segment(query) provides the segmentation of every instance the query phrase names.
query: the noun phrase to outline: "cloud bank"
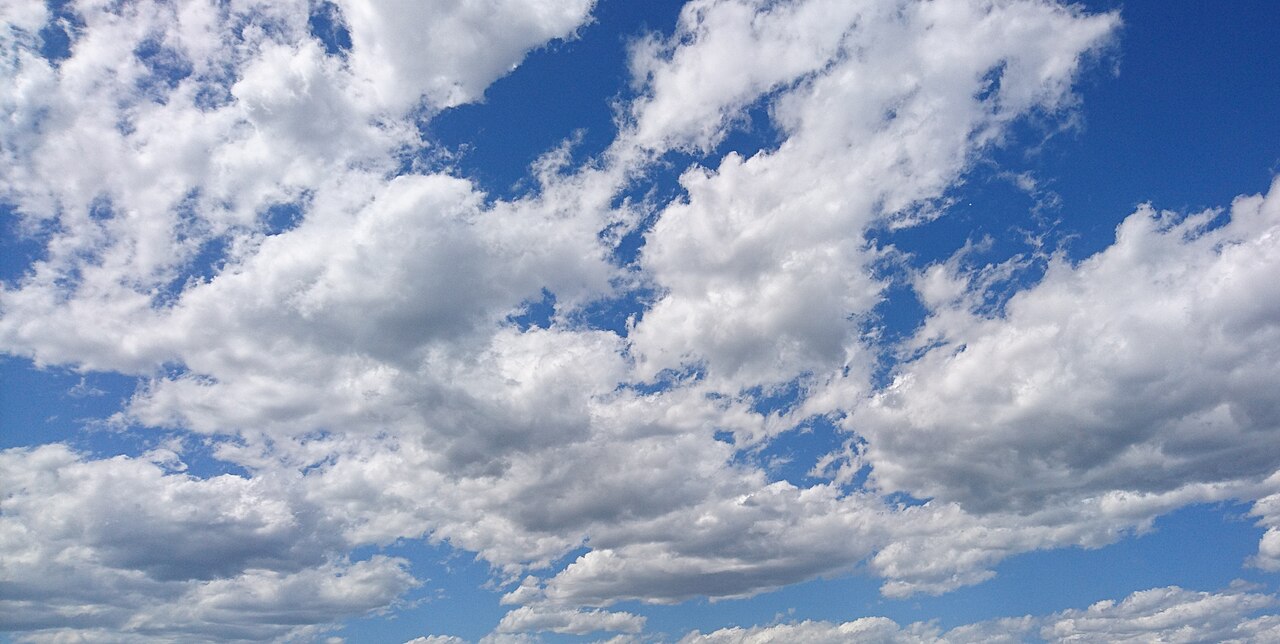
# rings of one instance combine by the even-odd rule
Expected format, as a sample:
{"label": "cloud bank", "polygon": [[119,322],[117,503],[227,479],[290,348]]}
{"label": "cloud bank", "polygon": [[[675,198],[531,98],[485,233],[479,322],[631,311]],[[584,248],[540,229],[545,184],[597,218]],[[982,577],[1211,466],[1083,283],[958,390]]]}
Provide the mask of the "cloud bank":
{"label": "cloud bank", "polygon": [[1275,597],[1236,590],[1214,593],[1194,592],[1173,586],[1136,592],[1118,602],[1107,600],[1096,603],[1083,610],[1068,610],[1041,617],[1006,618],[961,626],[944,632],[928,623],[914,623],[904,627],[887,618],[871,617],[838,624],[812,621],[746,628],[724,629],[705,634],[695,631],[680,640],[681,644],[765,644],[775,642],[883,642],[887,644],[958,644],[966,642],[1146,642],[1265,641],[1276,637],[1280,622],[1274,615],[1252,617],[1257,611],[1274,605]]}
{"label": "cloud bank", "polygon": [[[4,6],[0,191],[17,233],[41,249],[0,291],[0,350],[38,365],[129,375],[140,383],[109,424],[146,435],[182,437],[164,450],[102,458],[59,443],[4,450],[0,561],[5,627],[29,639],[224,640],[316,637],[345,618],[390,610],[419,581],[402,558],[353,554],[417,538],[474,554],[491,566],[511,608],[493,634],[642,632],[645,617],[607,606],[749,596],[809,579],[864,571],[882,578],[884,594],[940,593],[987,579],[1000,560],[1024,551],[1109,544],[1183,505],[1231,499],[1248,502],[1267,529],[1254,565],[1279,567],[1280,405],[1271,393],[1280,378],[1280,182],[1218,210],[1186,215],[1144,206],[1123,220],[1110,247],[1080,262],[1052,254],[1043,275],[998,306],[988,304],[1022,264],[975,264],[963,254],[911,272],[927,320],[900,342],[877,331],[877,308],[891,296],[881,266],[899,256],[871,233],[945,218],[949,192],[1023,120],[1068,121],[1078,100],[1073,83],[1113,43],[1120,18],[1042,0],[903,2],[692,0],[671,33],[643,33],[630,44],[630,90],[618,99],[612,143],[583,163],[554,148],[529,171],[538,188],[512,199],[487,194],[422,127],[445,110],[474,101],[532,52],[591,28],[593,3],[84,2]],[[1208,595],[1172,588],[998,627],[1070,642],[1153,622],[1170,632],[1253,638],[1276,625],[1266,616],[1230,628],[1217,618],[1270,607],[1270,597],[1242,592]],[[685,641],[975,640],[962,634],[868,618],[842,624],[804,623],[690,635]],[[821,418],[842,448],[813,456],[811,479],[787,480],[754,457]],[[754,152],[722,151],[727,136],[763,114],[778,140]],[[196,443],[237,473],[205,477],[182,471]],[[667,201],[623,198],[674,167],[677,195]],[[593,318],[593,307],[624,299],[639,310],[618,326]],[[621,249],[628,237],[644,240],[632,259]]]}

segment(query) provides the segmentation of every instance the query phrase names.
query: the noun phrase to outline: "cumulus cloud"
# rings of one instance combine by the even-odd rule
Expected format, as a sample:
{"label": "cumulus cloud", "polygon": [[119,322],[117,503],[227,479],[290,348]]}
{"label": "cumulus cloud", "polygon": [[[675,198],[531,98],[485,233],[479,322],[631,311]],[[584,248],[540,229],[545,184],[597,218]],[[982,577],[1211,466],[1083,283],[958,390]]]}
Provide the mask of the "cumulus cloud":
{"label": "cumulus cloud", "polygon": [[[898,368],[890,385],[854,407],[843,425],[867,440],[860,452],[845,457],[858,467],[869,466],[869,484],[883,492],[901,491],[932,502],[906,511],[899,535],[871,561],[888,579],[884,590],[893,595],[942,591],[984,579],[1008,552],[1076,545],[1094,548],[1149,525],[1155,517],[1185,505],[1231,499],[1258,501],[1256,512],[1270,528],[1278,462],[1273,439],[1277,407],[1265,384],[1276,381],[1274,346],[1278,317],[1268,293],[1278,257],[1274,243],[1280,191],[1274,184],[1268,194],[1238,197],[1229,210],[1182,215],[1144,206],[1118,226],[1116,244],[1077,264],[1055,255],[1039,282],[1014,294],[1002,308],[991,308],[988,294],[1010,278],[1009,266],[966,269],[959,258],[921,270],[915,286],[932,314],[902,351],[917,354]],[[1255,565],[1268,567],[1271,537],[1264,536]],[[950,525],[949,534],[922,528],[927,524]]]}
{"label": "cumulus cloud", "polygon": [[1257,612],[1274,606],[1277,600],[1272,596],[1239,591],[1212,593],[1189,591],[1175,586],[1136,592],[1119,602],[1109,601],[1099,602],[1084,610],[1069,610],[1054,614],[1045,620],[1039,635],[1050,641],[1093,642],[1165,641],[1170,642],[1222,641],[1267,641],[1280,635],[1280,616],[1270,615],[1254,616]]}
{"label": "cumulus cloud", "polygon": [[1270,571],[1280,570],[1280,494],[1273,493],[1259,499],[1255,502],[1251,514],[1260,517],[1259,523],[1264,526],[1266,530],[1259,544],[1258,554],[1252,559],[1251,563],[1259,568]]}
{"label": "cumulus cloud", "polygon": [[[632,336],[642,374],[698,362],[732,394],[739,388],[784,382],[806,373],[825,374],[845,367],[862,376],[868,360],[860,354],[859,323],[881,299],[882,284],[868,270],[878,257],[863,235],[873,222],[908,218],[958,179],[971,159],[998,138],[1011,120],[1033,108],[1052,112],[1070,101],[1069,85],[1082,57],[1104,44],[1116,21],[1114,15],[1085,16],[1045,3],[800,3],[701,2],[687,6],[671,40],[640,50],[635,64],[646,71],[652,95],[639,102],[635,138],[653,140],[652,130],[705,147],[707,134],[686,132],[691,123],[721,133],[746,105],[762,100],[785,138],[778,147],[746,158],[730,152],[714,168],[690,167],[679,179],[688,196],[667,206],[647,236],[641,263],[665,292],[636,327]],[[727,61],[740,73],[720,74]]]}
{"label": "cumulus cloud", "polygon": [[600,631],[619,631],[635,633],[643,629],[645,618],[630,613],[595,610],[589,611],[525,606],[507,613],[499,623],[496,629],[497,633],[512,633],[549,631],[559,633],[582,635]]}
{"label": "cumulus cloud", "polygon": [[79,633],[93,639],[224,641],[231,639],[266,639],[310,632],[313,627],[383,608],[417,583],[407,571],[405,560],[379,556],[362,561],[349,561],[330,521],[319,509],[288,498],[275,481],[227,475],[206,479],[170,473],[150,461],[120,457],[103,460],[88,459],[58,444],[0,452],[0,481],[5,491],[0,531],[5,546],[0,561],[4,574],[4,628],[30,632],[32,639],[56,641]]}
{"label": "cumulus cloud", "polygon": [[670,604],[698,596],[727,597],[748,596],[813,577],[843,571],[865,558],[884,537],[884,512],[876,501],[859,496],[842,497],[836,489],[825,485],[802,490],[786,482],[778,482],[734,497],[720,498],[624,529],[600,528],[592,534],[593,548],[547,582],[545,594],[554,601],[602,605],[629,598]]}
{"label": "cumulus cloud", "polygon": [[[63,16],[5,5],[1,143],[0,196],[44,253],[0,290],[0,350],[35,362],[136,375],[141,385],[112,423],[198,434],[216,457],[246,472],[202,479],[185,474],[178,442],[136,458],[94,459],[59,445],[4,452],[7,616],[34,637],[262,639],[315,634],[337,619],[386,608],[416,584],[404,561],[380,555],[352,562],[351,549],[421,538],[475,553],[515,587],[494,639],[536,632],[641,631],[643,617],[601,608],[625,600],[676,602],[699,596],[742,597],[867,564],[891,595],[942,591],[984,579],[1004,556],[1038,548],[1104,544],[1187,502],[1275,495],[1276,349],[1275,241],[1280,192],[1237,200],[1228,216],[1137,213],[1121,225],[1115,246],[1079,264],[1054,258],[1044,278],[994,313],[979,306],[985,282],[955,261],[922,271],[915,283],[932,314],[884,391],[871,384],[878,351],[865,326],[886,288],[871,268],[890,252],[867,241],[870,227],[917,225],[939,215],[946,192],[1025,115],[1060,116],[1074,104],[1073,79],[1114,34],[1119,18],[1037,0],[935,3],[695,0],[682,11],[674,34],[641,37],[630,51],[636,100],[618,106],[618,139],[582,168],[560,147],[533,168],[539,190],[516,200],[496,199],[442,167],[418,126],[444,109],[474,100],[533,49],[589,26],[592,1],[326,4],[331,27],[349,31],[349,49],[311,34],[312,3],[71,3]],[[813,415],[842,420],[846,448],[823,461],[836,480],[806,485],[777,480],[752,458],[771,442]],[[843,625],[772,626],[795,637],[939,638],[937,631],[870,618]],[[621,197],[675,151],[699,160],[679,170],[680,197],[638,207]],[[779,132],[778,145],[747,156],[714,150],[757,107]],[[654,294],[623,329],[592,323],[589,306],[640,287]],[[40,29],[59,19],[69,31],[69,56],[42,56]],[[1269,531],[1255,564],[1274,568],[1276,513],[1265,500],[1255,509]],[[625,231],[644,237],[638,261],[619,267],[613,251]],[[794,409],[762,410],[762,402],[788,385],[798,393]],[[547,321],[518,322],[537,302],[552,302]],[[885,500],[899,490],[931,502],[908,508]],[[853,473],[870,467],[870,486],[852,490]],[[559,569],[551,565],[580,547],[586,551]]]}
{"label": "cumulus cloud", "polygon": [[[973,510],[1025,509],[1117,491],[1157,494],[1205,483],[1266,479],[1280,462],[1273,437],[1280,424],[1280,406],[1269,389],[1279,376],[1275,341],[1280,330],[1274,274],[1280,257],[1276,231],[1280,221],[1280,183],[1267,194],[1238,198],[1228,213],[1209,211],[1185,217],[1144,206],[1118,226],[1115,245],[1076,265],[1055,257],[1041,282],[1014,295],[999,316],[971,310],[974,293],[936,304],[935,314],[920,332],[920,342],[936,346],[900,370],[891,386],[851,417],[850,426],[870,437],[867,455],[880,486],[958,502]],[[938,447],[931,450],[906,449],[923,441]],[[928,279],[948,268],[930,268]]]}
{"label": "cumulus cloud", "polygon": [[348,23],[352,43],[351,64],[357,74],[367,81],[380,103],[394,109],[404,109],[423,98],[434,108],[447,107],[480,99],[486,86],[518,65],[528,51],[550,40],[569,36],[588,19],[594,0],[503,0],[492,2],[419,3],[408,0],[390,3],[359,0],[340,0],[341,14]]}

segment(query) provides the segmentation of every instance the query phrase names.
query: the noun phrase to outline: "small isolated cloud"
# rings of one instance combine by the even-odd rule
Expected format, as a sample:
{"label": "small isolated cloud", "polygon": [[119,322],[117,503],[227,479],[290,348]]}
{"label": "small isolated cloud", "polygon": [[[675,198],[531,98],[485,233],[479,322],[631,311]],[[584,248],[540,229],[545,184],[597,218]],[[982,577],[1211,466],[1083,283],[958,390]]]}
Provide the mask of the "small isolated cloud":
{"label": "small isolated cloud", "polygon": [[82,376],[78,382],[67,391],[67,395],[75,398],[98,397],[105,395],[106,392],[88,383],[86,377]]}
{"label": "small isolated cloud", "polygon": [[455,636],[441,635],[431,635],[416,638],[407,641],[403,644],[467,644],[466,640]]}
{"label": "small isolated cloud", "polygon": [[546,631],[565,634],[583,635],[602,631],[613,632],[637,633],[644,629],[645,618],[630,613],[599,610],[565,609],[541,605],[521,606],[506,614],[495,629],[497,633],[533,633]]}

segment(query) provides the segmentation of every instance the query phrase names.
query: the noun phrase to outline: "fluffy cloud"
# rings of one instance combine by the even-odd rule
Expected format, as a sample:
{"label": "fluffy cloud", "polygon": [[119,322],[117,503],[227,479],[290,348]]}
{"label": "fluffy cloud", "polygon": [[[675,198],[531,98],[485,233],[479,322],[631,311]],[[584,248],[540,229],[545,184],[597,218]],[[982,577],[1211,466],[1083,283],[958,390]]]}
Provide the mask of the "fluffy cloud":
{"label": "fluffy cloud", "polygon": [[884,518],[878,502],[859,496],[841,498],[839,491],[826,485],[802,490],[785,482],[779,482],[729,498],[719,498],[624,529],[599,528],[591,535],[593,548],[547,582],[544,593],[553,601],[580,604],[606,604],[629,598],[670,604],[702,595],[716,597],[744,597],[819,575],[835,573],[853,566],[884,538]]}
{"label": "fluffy cloud", "polygon": [[[1280,183],[1267,195],[1238,198],[1227,215],[1212,211],[1185,217],[1144,207],[1120,224],[1114,246],[1076,265],[1055,257],[1041,282],[1016,294],[998,316],[972,309],[979,292],[936,303],[935,314],[920,332],[920,343],[933,343],[922,357],[901,367],[890,387],[852,415],[848,426],[868,437],[867,458],[880,487],[959,503],[974,511],[1029,509],[1121,492],[1153,496],[1209,484],[1266,480],[1280,465],[1274,434],[1280,426],[1280,407],[1270,390],[1280,373],[1276,371],[1280,313],[1274,276],[1280,257]],[[949,269],[938,265],[921,279],[932,280]],[[910,448],[923,442],[938,447],[927,451]]]}
{"label": "fluffy cloud", "polygon": [[494,2],[421,3],[408,0],[388,3],[359,0],[340,0],[341,13],[349,25],[352,44],[351,65],[359,76],[367,80],[380,103],[401,111],[424,97],[431,107],[448,107],[479,99],[486,86],[518,65],[528,51],[552,39],[570,37],[588,18],[595,0],[501,0]]}
{"label": "fluffy cloud", "polygon": [[[870,267],[887,253],[866,241],[869,226],[917,224],[941,213],[935,204],[1020,116],[1069,110],[1073,77],[1113,34],[1119,20],[1039,1],[921,3],[693,1],[672,35],[641,38],[631,56],[638,99],[619,108],[619,138],[587,167],[569,168],[567,147],[552,151],[533,169],[541,191],[516,201],[496,200],[439,167],[415,120],[474,99],[532,49],[583,26],[593,3],[466,2],[394,7],[341,1],[328,18],[350,32],[351,49],[335,52],[308,31],[309,3],[74,4],[64,18],[6,7],[3,151],[0,191],[45,254],[0,291],[0,350],[41,363],[136,374],[143,384],[113,422],[195,433],[247,475],[195,479],[140,458],[91,459],[58,446],[6,452],[3,531],[14,627],[44,637],[270,638],[315,633],[333,620],[387,607],[416,583],[397,558],[346,559],[352,548],[423,538],[476,553],[506,580],[525,578],[495,636],[641,629],[640,616],[594,609],[628,599],[673,603],[697,596],[742,597],[868,563],[891,595],[941,591],[982,580],[1009,553],[1073,544],[1101,545],[1186,502],[1273,495],[1276,356],[1275,231],[1280,193],[1238,200],[1228,221],[1140,212],[1122,226],[1115,246],[1079,265],[1060,260],[996,316],[974,306],[982,290],[958,261],[921,273],[918,290],[934,312],[888,390],[873,391],[867,317],[886,295]],[[850,441],[824,462],[837,480],[805,487],[772,478],[753,458],[807,416],[844,414]],[[681,197],[652,207],[656,218],[634,267],[610,260],[619,234],[639,224],[647,206],[611,205],[673,150],[702,156],[680,174]],[[765,107],[781,141],[750,157],[712,152],[752,106]],[[592,327],[588,306],[641,285],[655,300],[621,332]],[[42,58],[38,32],[53,20],[69,32],[70,56]],[[829,628],[886,637],[937,636],[874,619]],[[758,404],[788,382],[800,392],[796,409],[766,412]],[[896,490],[934,501],[909,509],[885,501]],[[547,320],[516,322],[541,300],[555,300]],[[1269,532],[1256,564],[1273,567],[1277,550]],[[869,465],[872,486],[852,491],[853,473]],[[582,546],[588,551],[557,571],[551,563]],[[820,638],[824,625],[787,625]],[[1269,503],[1256,510],[1275,531]]]}
{"label": "fluffy cloud", "polygon": [[[632,334],[642,374],[699,362],[726,390],[784,382],[806,373],[824,374],[849,366],[860,376],[869,360],[860,354],[859,323],[880,300],[882,286],[868,271],[877,258],[863,234],[875,221],[910,218],[958,179],[970,160],[996,139],[1011,120],[1033,108],[1052,112],[1070,101],[1069,85],[1082,57],[1104,44],[1116,21],[1115,16],[1084,16],[1044,3],[803,3],[699,2],[686,7],[676,34],[668,41],[640,49],[635,64],[646,71],[652,94],[638,104],[634,137],[643,142],[656,138],[652,130],[706,148],[708,134],[687,131],[691,123],[722,133],[747,104],[762,100],[785,138],[779,146],[745,159],[731,152],[712,170],[693,166],[680,177],[688,197],[668,206],[647,236],[641,263],[664,292]],[[731,59],[739,74],[713,73]]]}
{"label": "fluffy cloud", "polygon": [[407,561],[380,556],[357,562],[348,561],[334,526],[320,509],[289,498],[276,481],[225,475],[204,480],[172,473],[147,460],[123,457],[91,461],[57,444],[0,452],[0,481],[5,492],[0,537],[4,544],[0,565],[5,576],[4,623],[6,629],[28,631],[33,640],[59,641],[78,632],[94,639],[224,641],[230,639],[263,639],[310,632],[317,626],[384,607],[417,583],[405,569]]}
{"label": "fluffy cloud", "polygon": [[1046,640],[1077,642],[1121,642],[1156,641],[1179,642],[1215,641],[1267,641],[1280,635],[1280,617],[1273,615],[1254,616],[1257,612],[1275,606],[1275,597],[1239,591],[1216,593],[1195,592],[1175,587],[1168,587],[1136,592],[1119,602],[1109,601],[1099,602],[1084,610],[1070,610],[1055,614],[1046,619],[1040,633]]}
{"label": "fluffy cloud", "polygon": [[1252,564],[1262,569],[1270,571],[1280,570],[1280,494],[1273,493],[1256,500],[1251,514],[1260,516],[1260,524],[1266,527],[1266,531],[1260,541],[1258,554],[1252,559]]}
{"label": "fluffy cloud", "polygon": [[540,632],[545,631],[580,635],[601,631],[609,631],[638,632],[643,629],[645,618],[628,613],[596,610],[591,611],[521,607],[506,614],[495,630],[500,633]]}
{"label": "fluffy cloud", "polygon": [[[149,319],[187,285],[191,273],[208,273],[262,251],[275,252],[274,243],[262,248],[262,233],[280,232],[272,207],[295,207],[315,234],[342,237],[348,224],[332,221],[379,197],[381,180],[401,164],[400,153],[424,146],[403,106],[392,110],[369,98],[359,68],[394,69],[408,61],[449,61],[430,76],[442,87],[463,87],[468,98],[519,60],[537,36],[567,33],[586,16],[589,3],[538,8],[520,2],[507,7],[516,22],[532,24],[526,39],[481,32],[506,23],[486,5],[463,3],[453,7],[457,24],[424,14],[440,31],[423,38],[412,21],[395,21],[415,34],[395,36],[396,47],[355,47],[356,65],[328,54],[308,32],[305,5],[184,5],[180,11],[162,3],[137,3],[120,7],[78,6],[69,9],[84,26],[76,28],[71,57],[56,64],[37,55],[35,35],[7,40],[13,55],[5,58],[17,83],[1,100],[15,127],[4,129],[6,162],[0,188],[19,213],[28,234],[49,237],[45,256],[4,292],[5,325],[0,334],[9,350],[45,362],[148,373],[159,363],[184,360],[181,350],[139,337],[138,330],[182,321]],[[515,272],[530,269],[519,256],[541,247],[590,259],[598,226],[575,233],[553,223],[510,226],[498,219],[530,219],[529,208],[510,207],[489,217],[490,245],[501,245],[517,255],[500,261]],[[476,196],[454,179],[445,212],[475,209]],[[433,209],[392,187],[401,209]],[[287,243],[296,252],[329,253],[324,247],[301,249],[309,236],[301,233]],[[420,55],[416,47],[446,49],[450,56]],[[538,284],[504,304],[509,307],[538,292]],[[578,272],[583,262],[564,262],[561,273]],[[599,279],[599,270],[586,269],[578,282]],[[546,233],[536,240],[518,237],[536,230]],[[397,91],[428,91],[398,83]],[[338,229],[319,230],[325,217]],[[487,284],[509,286],[509,280],[492,279]],[[418,238],[425,243],[441,243],[446,238]],[[475,250],[464,242],[452,252]],[[574,284],[546,283],[570,291]],[[353,27],[358,46],[364,30]],[[372,10],[349,7],[363,17]],[[548,277],[532,272],[529,281]]]}

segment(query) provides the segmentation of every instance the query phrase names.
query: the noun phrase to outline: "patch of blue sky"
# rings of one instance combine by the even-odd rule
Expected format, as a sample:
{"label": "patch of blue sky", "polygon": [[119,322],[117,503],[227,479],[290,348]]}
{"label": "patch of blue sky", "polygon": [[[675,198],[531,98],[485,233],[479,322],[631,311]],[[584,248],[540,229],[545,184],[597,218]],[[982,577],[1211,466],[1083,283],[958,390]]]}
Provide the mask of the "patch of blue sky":
{"label": "patch of blue sky", "polygon": [[[1151,202],[1158,208],[1189,212],[1225,205],[1237,194],[1264,190],[1280,166],[1274,142],[1280,139],[1280,121],[1272,117],[1275,106],[1280,104],[1280,87],[1263,81],[1280,55],[1280,41],[1263,33],[1280,18],[1280,4],[1248,1],[1230,11],[1202,3],[1181,3],[1171,6],[1123,5],[1124,30],[1119,48],[1081,78],[1082,103],[1072,107],[1078,120],[1070,127],[1056,130],[1049,120],[1033,116],[1014,123],[1002,144],[989,148],[957,187],[946,193],[943,215],[921,225],[871,231],[871,242],[899,249],[915,268],[944,260],[971,243],[970,263],[999,261],[1024,253],[1061,250],[1076,261],[1093,254],[1113,242],[1115,226],[1141,203]],[[1084,3],[1092,12],[1120,8],[1120,2],[1096,1]],[[1039,271],[1024,271],[1017,286],[1026,287],[1038,279]],[[1196,55],[1168,56],[1169,47],[1195,51]]]}
{"label": "patch of blue sky", "polygon": [[338,634],[352,642],[401,642],[425,635],[452,635],[475,641],[486,635],[511,607],[499,604],[503,593],[495,590],[495,576],[488,565],[467,552],[456,550],[445,544],[432,544],[424,540],[400,540],[386,547],[367,546],[356,549],[350,556],[354,562],[376,554],[406,558],[410,563],[410,571],[422,584],[402,597],[398,609],[389,615],[377,614],[348,621]]}
{"label": "patch of blue sky", "polygon": [[529,53],[519,67],[487,88],[483,101],[448,109],[422,123],[427,138],[456,152],[458,171],[475,181],[490,197],[511,199],[532,190],[528,171],[532,162],[567,139],[581,137],[572,150],[574,162],[579,163],[602,152],[617,134],[612,99],[630,91],[626,65],[628,40],[641,34],[643,18],[650,11],[661,11],[664,4],[679,7],[679,3],[646,3],[602,2],[594,12],[595,22],[581,28],[577,38],[555,42]]}
{"label": "patch of blue sky", "polygon": [[521,331],[526,331],[532,328],[538,328],[545,329],[551,326],[555,313],[556,298],[554,294],[546,289],[542,289],[540,298],[536,300],[531,299],[523,303],[519,312],[508,316],[507,322],[513,324]]}
{"label": "patch of blue sky", "polygon": [[891,382],[894,367],[899,363],[898,346],[913,335],[926,320],[930,312],[920,299],[912,286],[906,264],[895,260],[882,262],[874,268],[876,276],[885,283],[880,299],[867,316],[858,321],[863,335],[868,345],[876,353],[876,360],[871,373],[871,382],[877,388],[882,388]]}
{"label": "patch of blue sky", "polygon": [[667,0],[642,3],[607,1],[597,3],[591,23],[582,27],[575,38],[554,42],[530,53],[517,69],[487,88],[483,101],[450,108],[421,123],[427,138],[455,152],[458,172],[474,180],[490,197],[507,199],[525,195],[535,188],[528,171],[531,163],[566,140],[577,140],[571,148],[571,167],[577,167],[602,153],[617,135],[616,102],[633,96],[627,64],[629,43],[652,30],[671,34],[682,2]]}
{"label": "patch of blue sky", "polygon": [[33,263],[47,257],[46,244],[50,229],[30,228],[12,206],[0,203],[0,283],[9,286],[17,285],[31,270]]}
{"label": "patch of blue sky", "polygon": [[995,568],[997,575],[989,581],[936,597],[922,596],[901,600],[884,599],[876,601],[881,613],[903,623],[936,618],[944,629],[981,620],[1008,616],[1041,615],[1069,608],[1083,608],[1102,599],[1118,599],[1136,591],[1172,585],[1198,591],[1217,591],[1227,588],[1236,578],[1258,585],[1270,593],[1277,589],[1276,576],[1247,566],[1248,558],[1254,554],[1263,531],[1247,513],[1248,505],[1222,503],[1188,506],[1156,519],[1152,531],[1123,538],[1099,549],[1070,548],[1028,553],[1010,558]]}
{"label": "patch of blue sky", "polygon": [[[763,470],[769,477],[770,481],[786,481],[801,488],[829,482],[829,477],[815,471],[815,467],[824,456],[834,453],[844,453],[845,442],[861,440],[837,427],[832,419],[825,416],[813,416],[802,421],[795,427],[779,435],[744,457]],[[866,481],[870,470],[863,468],[844,487],[847,491],[861,488]]]}
{"label": "patch of blue sky", "polygon": [[60,366],[37,367],[27,358],[4,356],[0,358],[0,449],[31,447],[52,443],[62,443],[93,458],[108,458],[120,455],[138,456],[176,441],[183,472],[201,479],[224,474],[249,475],[244,468],[216,458],[216,442],[229,439],[195,435],[158,428],[137,427],[118,415],[143,382],[137,378],[108,372],[80,372]]}
{"label": "patch of blue sky", "polygon": [[[573,328],[611,331],[621,337],[627,337],[633,325],[641,319],[654,295],[653,289],[639,288],[622,289],[616,294],[591,301],[579,308],[567,312],[562,322]],[[523,332],[533,328],[547,329],[557,322],[557,295],[544,288],[539,297],[529,299],[522,303],[518,311],[508,316],[506,322],[514,325]]]}
{"label": "patch of blue sky", "polygon": [[[861,439],[842,430],[836,424],[839,419],[821,415],[815,415],[803,419],[787,430],[760,443],[740,447],[733,457],[732,464],[757,467],[764,471],[771,481],[786,481],[798,487],[807,487],[828,482],[830,478],[814,468],[827,454],[844,453],[845,442],[857,442]],[[788,414],[807,398],[806,383],[810,377],[805,375],[773,387],[751,387],[737,394],[750,403],[753,412],[767,416]],[[672,372],[654,382],[636,386],[636,390],[645,393],[661,390],[691,377],[698,377],[696,372],[684,374]],[[848,490],[858,490],[865,482],[869,473],[864,467],[844,487]],[[733,445],[738,445],[732,432],[719,431],[714,434],[715,439]]]}
{"label": "patch of blue sky", "polygon": [[637,267],[647,240],[647,235],[657,221],[661,213],[660,209],[662,205],[671,203],[684,197],[685,192],[678,182],[678,174],[671,165],[655,169],[645,180],[635,182],[621,191],[613,200],[613,207],[622,207],[628,205],[642,209],[644,217],[632,227],[624,231],[605,230],[601,235],[622,233],[613,247],[610,259],[615,265],[627,267]]}
{"label": "patch of blue sky", "polygon": [[326,0],[315,4],[308,19],[308,27],[311,35],[320,41],[328,55],[341,57],[345,58],[352,45],[351,37],[340,8],[333,3]]}
{"label": "patch of blue sky", "polygon": [[[190,255],[183,261],[176,276],[157,292],[154,305],[161,306],[171,304],[192,283],[208,282],[215,278],[226,266],[232,246],[234,235],[245,232],[235,230],[219,235],[210,234],[205,223],[196,216],[194,211],[199,197],[198,193],[194,192],[178,207],[184,225],[177,231],[179,240],[186,240],[191,244]],[[289,231],[301,223],[305,216],[310,196],[304,195],[297,201],[276,203],[269,206],[259,214],[258,230],[265,235],[276,235]]]}
{"label": "patch of blue sky", "polygon": [[995,263],[1016,255],[1030,252],[1038,248],[1032,242],[1052,233],[1052,212],[1042,215],[1036,212],[1041,209],[1053,209],[1017,185],[1017,177],[1028,171],[999,162],[986,162],[979,164],[965,176],[962,183],[944,195],[943,200],[949,204],[939,216],[917,225],[892,228],[879,226],[868,233],[868,240],[880,248],[893,247],[899,254],[894,256],[915,268],[945,261],[964,248],[970,265],[984,261]]}
{"label": "patch of blue sky", "polygon": [[753,411],[762,415],[779,414],[786,414],[805,398],[806,391],[804,386],[811,374],[805,374],[790,381],[769,387],[757,386],[746,389],[743,393],[751,402]]}
{"label": "patch of blue sky", "polygon": [[55,66],[71,56],[71,49],[77,30],[84,26],[83,19],[75,12],[70,0],[49,0],[46,4],[50,18],[48,22],[38,33],[40,55]]}
{"label": "patch of blue sky", "polygon": [[1280,120],[1274,116],[1280,103],[1280,83],[1275,82],[1276,61],[1280,59],[1280,38],[1274,37],[1275,25],[1280,23],[1280,3],[1263,0],[1247,0],[1226,6],[1214,3],[1123,3],[1118,0],[1092,0],[1083,4],[1090,10],[1121,9],[1124,22],[1114,69],[1106,66],[1082,77],[1081,130],[1066,133],[1064,143],[1048,147],[1035,158],[1035,175],[1062,198],[1061,219],[1065,231],[1076,235],[1066,249],[1076,259],[1091,255],[1113,242],[1115,226],[1140,203],[1151,201],[1157,208],[1191,212],[1227,204],[1237,195],[1264,191],[1280,168]]}
{"label": "patch of blue sky", "polygon": [[[1081,78],[1082,103],[1072,107],[1078,120],[1065,129],[1054,130],[1045,118],[1030,117],[1014,123],[1002,144],[989,148],[960,184],[946,193],[943,215],[917,226],[873,229],[868,237],[876,246],[896,248],[908,267],[917,268],[944,261],[967,246],[964,264],[971,269],[1021,256],[1024,267],[988,295],[987,314],[998,315],[1009,297],[1040,280],[1046,253],[1060,251],[1076,262],[1103,249],[1113,241],[1115,226],[1143,202],[1185,213],[1226,204],[1237,194],[1262,191],[1280,167],[1274,142],[1280,140],[1280,122],[1271,113],[1280,102],[1280,86],[1258,80],[1272,77],[1267,68],[1280,58],[1280,42],[1262,33],[1280,18],[1280,4],[1250,1],[1230,11],[1204,4],[1184,3],[1166,7],[1123,5],[1124,29],[1119,48]],[[888,272],[889,286],[870,323],[889,342],[908,336],[927,314],[899,273]],[[891,355],[876,373],[876,385],[886,385],[894,364]],[[1120,2],[1100,1],[1084,3],[1091,12],[1121,8]],[[1167,55],[1169,47],[1193,51],[1196,55]]]}
{"label": "patch of blue sky", "polygon": [[629,389],[641,395],[649,395],[663,392],[688,383],[697,381],[705,377],[705,370],[702,364],[686,364],[680,369],[664,369],[657,374],[652,381],[645,382],[623,383],[619,385],[619,389]]}
{"label": "patch of blue sky", "polygon": [[632,327],[641,320],[652,302],[658,296],[652,288],[642,286],[621,290],[614,295],[589,302],[579,310],[572,312],[568,319],[570,324],[577,327],[611,331],[622,337],[627,337]]}
{"label": "patch of blue sky", "polygon": [[303,198],[297,201],[272,204],[266,209],[261,217],[262,225],[267,235],[277,235],[291,230],[303,221],[311,195],[303,195]]}
{"label": "patch of blue sky", "polygon": [[194,68],[190,60],[178,50],[167,45],[159,39],[151,38],[142,42],[133,52],[136,59],[148,70],[148,74],[138,79],[138,88],[140,92],[160,104],[166,103],[169,92],[176,88],[180,82],[193,74]]}
{"label": "patch of blue sky", "polygon": [[137,446],[133,440],[125,438],[117,429],[109,427],[109,420],[135,392],[136,378],[110,373],[80,373],[64,367],[38,368],[27,358],[4,356],[0,358],[0,448],[26,447],[53,442],[65,442],[91,452],[132,453]]}
{"label": "patch of blue sky", "polygon": [[715,147],[709,158],[719,159],[730,153],[735,153],[744,158],[750,158],[758,153],[776,150],[783,140],[783,134],[774,124],[770,112],[775,96],[769,95],[744,108],[726,135]]}

